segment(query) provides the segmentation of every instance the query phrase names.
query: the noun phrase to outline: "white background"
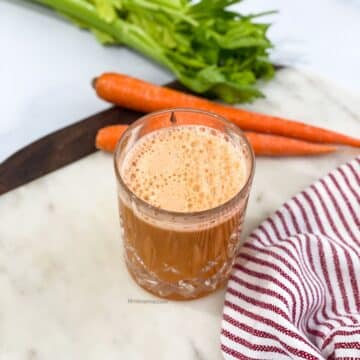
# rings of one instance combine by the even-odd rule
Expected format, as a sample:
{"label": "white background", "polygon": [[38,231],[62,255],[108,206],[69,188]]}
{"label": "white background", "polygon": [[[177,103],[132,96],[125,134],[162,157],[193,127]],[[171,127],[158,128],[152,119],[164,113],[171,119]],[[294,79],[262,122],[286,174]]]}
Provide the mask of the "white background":
{"label": "white background", "polygon": [[[0,162],[16,150],[36,139],[56,129],[60,128],[107,107],[107,104],[97,99],[90,85],[91,79],[102,72],[111,70],[131,74],[160,84],[170,80],[172,76],[161,68],[131,51],[118,47],[106,48],[98,44],[90,33],[81,30],[59,18],[50,11],[28,1],[12,0],[0,0]],[[304,0],[300,1],[278,0],[248,0],[238,6],[241,10],[253,12],[265,10],[278,9],[280,14],[265,19],[274,23],[270,36],[277,46],[273,54],[275,60],[306,68],[333,80],[341,86],[355,92],[360,93],[360,47],[358,38],[360,34],[360,2],[356,0]]]}

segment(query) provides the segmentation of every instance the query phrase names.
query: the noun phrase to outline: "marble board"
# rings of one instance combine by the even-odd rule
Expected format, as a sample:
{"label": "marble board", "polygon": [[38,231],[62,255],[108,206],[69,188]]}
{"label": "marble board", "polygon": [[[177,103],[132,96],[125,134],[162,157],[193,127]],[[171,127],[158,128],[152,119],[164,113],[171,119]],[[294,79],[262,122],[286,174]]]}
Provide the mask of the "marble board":
{"label": "marble board", "polygon": [[[122,244],[118,220],[115,184],[111,155],[97,153],[15,190],[0,197],[0,360],[124,359],[128,360],[197,359],[215,360],[221,358],[219,339],[224,293],[223,289],[203,299],[186,302],[171,302],[158,299],[139,288],[127,273],[122,255]],[[279,72],[275,80],[262,86],[267,97],[247,106],[247,108],[301,120],[350,134],[360,136],[360,95],[347,93],[325,80],[308,73],[288,69]],[[255,177],[245,224],[244,237],[287,199],[336,166],[356,156],[360,150],[346,148],[337,154],[315,158],[257,159]]]}

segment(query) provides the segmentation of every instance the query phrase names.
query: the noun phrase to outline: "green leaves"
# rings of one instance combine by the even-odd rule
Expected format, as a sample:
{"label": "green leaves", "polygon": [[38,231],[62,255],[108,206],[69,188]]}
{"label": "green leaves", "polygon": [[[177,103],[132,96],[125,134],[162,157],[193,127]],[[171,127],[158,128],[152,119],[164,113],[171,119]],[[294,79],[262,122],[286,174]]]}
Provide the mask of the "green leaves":
{"label": "green leaves", "polygon": [[180,82],[194,92],[217,98],[230,103],[250,101],[263,95],[257,88],[258,81],[273,78],[274,68],[269,60],[269,51],[273,47],[266,35],[270,24],[257,22],[258,18],[269,13],[244,15],[228,10],[228,6],[240,2],[240,0],[202,0],[198,1],[184,0],[34,0],[52,7],[83,27],[90,29],[102,44],[121,44],[131,47],[163,65],[173,72]]}

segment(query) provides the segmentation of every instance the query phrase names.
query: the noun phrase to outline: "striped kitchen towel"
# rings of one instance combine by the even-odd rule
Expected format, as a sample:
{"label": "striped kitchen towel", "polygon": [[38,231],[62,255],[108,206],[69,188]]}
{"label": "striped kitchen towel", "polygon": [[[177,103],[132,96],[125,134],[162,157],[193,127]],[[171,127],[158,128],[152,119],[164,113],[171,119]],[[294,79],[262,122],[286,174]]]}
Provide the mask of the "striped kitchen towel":
{"label": "striped kitchen towel", "polygon": [[279,210],[252,233],[240,250],[229,282],[225,299],[221,337],[222,353],[226,359],[271,359],[275,360],[290,359],[306,359],[351,360],[360,359],[360,156],[356,159],[338,168],[284,204]]}

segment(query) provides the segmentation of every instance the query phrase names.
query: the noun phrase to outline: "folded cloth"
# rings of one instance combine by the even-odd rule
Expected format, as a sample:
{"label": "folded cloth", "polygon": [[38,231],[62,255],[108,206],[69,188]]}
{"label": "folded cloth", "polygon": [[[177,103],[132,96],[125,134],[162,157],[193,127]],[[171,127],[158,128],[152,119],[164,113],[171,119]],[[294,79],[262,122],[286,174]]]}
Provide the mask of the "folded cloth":
{"label": "folded cloth", "polygon": [[221,347],[225,359],[308,359],[351,360],[360,359],[360,156],[358,158],[336,169],[287,202],[272,216],[263,223],[251,234],[239,251],[226,293],[221,334]]}

